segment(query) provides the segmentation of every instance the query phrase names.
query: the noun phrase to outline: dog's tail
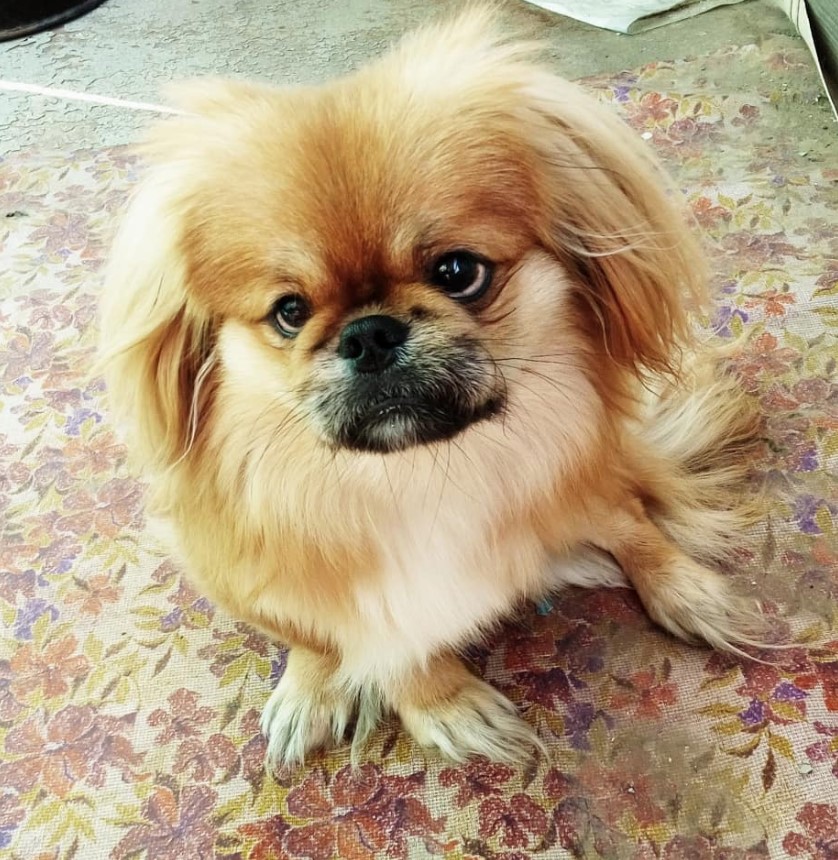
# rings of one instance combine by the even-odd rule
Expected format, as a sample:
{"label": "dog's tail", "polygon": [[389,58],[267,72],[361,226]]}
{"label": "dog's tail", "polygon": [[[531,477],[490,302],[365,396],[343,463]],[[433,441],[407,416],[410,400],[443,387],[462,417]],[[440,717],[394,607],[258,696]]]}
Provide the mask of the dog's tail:
{"label": "dog's tail", "polygon": [[658,380],[645,389],[643,409],[635,429],[637,439],[648,456],[641,455],[649,470],[643,485],[649,494],[644,500],[650,518],[689,555],[701,562],[714,563],[728,558],[732,549],[747,543],[748,528],[765,515],[764,499],[748,479],[760,441],[762,419],[756,402],[743,389],[731,367],[735,347],[685,351],[678,381]]}
{"label": "dog's tail", "polygon": [[[677,378],[648,380],[639,412],[626,440],[627,472],[634,477],[637,497],[643,504],[645,516],[638,519],[657,527],[656,547],[680,550],[670,565],[655,572],[642,566],[624,570],[596,550],[586,546],[556,562],[554,582],[592,586],[634,586],[651,617],[669,631],[686,640],[703,639],[712,646],[756,659],[741,648],[776,650],[794,646],[777,643],[777,632],[751,601],[737,595],[723,575],[713,568],[735,559],[737,550],[753,549],[756,532],[751,527],[767,513],[766,495],[749,479],[761,438],[762,419],[757,404],[744,390],[732,367],[733,348],[706,350],[685,352]],[[640,541],[650,541],[648,527]]]}

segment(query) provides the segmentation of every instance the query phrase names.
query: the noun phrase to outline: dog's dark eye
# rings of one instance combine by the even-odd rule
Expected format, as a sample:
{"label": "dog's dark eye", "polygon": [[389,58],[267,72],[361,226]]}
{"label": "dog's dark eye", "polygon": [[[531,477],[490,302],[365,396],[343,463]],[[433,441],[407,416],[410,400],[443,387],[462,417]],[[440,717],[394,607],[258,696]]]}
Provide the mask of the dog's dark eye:
{"label": "dog's dark eye", "polygon": [[492,278],[492,266],[487,262],[467,251],[453,251],[443,255],[434,262],[430,278],[432,283],[447,293],[451,298],[465,302],[479,298],[488,287]]}
{"label": "dog's dark eye", "polygon": [[311,308],[307,301],[301,296],[296,294],[289,294],[279,299],[275,304],[272,311],[272,321],[283,336],[291,338],[297,336],[312,314]]}

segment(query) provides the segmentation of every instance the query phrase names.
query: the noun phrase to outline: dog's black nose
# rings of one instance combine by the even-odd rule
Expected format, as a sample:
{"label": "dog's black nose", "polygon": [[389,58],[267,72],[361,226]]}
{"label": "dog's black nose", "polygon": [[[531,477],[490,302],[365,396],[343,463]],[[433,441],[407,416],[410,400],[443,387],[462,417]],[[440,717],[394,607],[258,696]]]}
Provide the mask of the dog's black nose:
{"label": "dog's black nose", "polygon": [[338,354],[347,361],[351,362],[356,370],[363,373],[379,372],[392,364],[397,355],[398,349],[407,339],[409,331],[408,325],[392,317],[384,315],[371,315],[351,321],[342,331],[338,347]]}

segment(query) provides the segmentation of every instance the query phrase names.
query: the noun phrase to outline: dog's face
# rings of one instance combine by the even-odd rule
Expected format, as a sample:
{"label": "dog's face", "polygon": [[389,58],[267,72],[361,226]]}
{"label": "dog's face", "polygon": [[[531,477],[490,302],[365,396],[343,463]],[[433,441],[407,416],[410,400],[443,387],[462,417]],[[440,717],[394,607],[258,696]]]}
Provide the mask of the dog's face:
{"label": "dog's face", "polygon": [[574,410],[574,374],[586,376],[607,397],[623,373],[666,365],[683,323],[681,300],[688,243],[673,209],[629,132],[571,86],[535,67],[488,32],[479,17],[416,36],[379,63],[323,88],[289,90],[216,82],[186,88],[182,102],[191,114],[161,124],[149,149],[156,165],[137,197],[115,252],[110,294],[102,324],[115,361],[125,359],[120,388],[130,376],[151,400],[142,418],[153,459],[171,462],[188,447],[200,425],[200,383],[213,376],[207,414],[232,423],[248,409],[270,433],[292,432],[329,447],[384,454],[459,436],[534,407],[526,392],[537,391],[541,413]]}
{"label": "dog's face", "polygon": [[220,336],[221,364],[260,367],[266,404],[275,391],[282,406],[293,405],[327,444],[383,453],[446,438],[502,413],[507,395],[503,358],[528,355],[544,338],[526,323],[528,307],[538,304],[543,327],[563,299],[560,287],[545,298],[533,295],[541,283],[531,272],[530,260],[539,257],[536,226],[542,206],[532,172],[515,152],[522,144],[507,118],[481,118],[469,104],[446,106],[422,116],[382,114],[361,87],[276,97],[271,126],[242,128],[226,164],[212,166],[221,176],[204,180],[187,215],[184,251],[192,294],[223,327],[235,322],[237,348]]}

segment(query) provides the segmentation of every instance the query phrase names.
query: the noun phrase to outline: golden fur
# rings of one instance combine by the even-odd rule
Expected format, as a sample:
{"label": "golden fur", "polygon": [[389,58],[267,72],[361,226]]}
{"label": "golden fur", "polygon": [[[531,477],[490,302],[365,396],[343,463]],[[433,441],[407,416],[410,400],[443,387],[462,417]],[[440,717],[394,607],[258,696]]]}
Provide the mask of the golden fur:
{"label": "golden fur", "polygon": [[[151,507],[170,523],[177,555],[198,587],[226,610],[291,647],[288,669],[266,706],[263,722],[273,765],[296,764],[312,748],[341,738],[358,709],[360,737],[372,727],[379,707],[394,709],[417,740],[457,759],[479,752],[501,759],[517,759],[536,741],[505,698],[467,671],[455,653],[513,610],[517,603],[568,583],[634,585],[653,619],[673,633],[724,648],[750,641],[753,617],[710,564],[724,556],[743,523],[733,490],[755,419],[718,357],[692,342],[689,310],[706,300],[703,259],[657,166],[629,129],[573,85],[537,65],[532,46],[499,37],[491,14],[478,9],[410,36],[384,58],[342,79],[311,89],[213,81],[184,85],[176,96],[185,114],[158,124],[145,151],[151,163],[115,243],[103,301],[102,352],[114,414],[124,424],[130,452],[151,483]],[[413,320],[425,358],[459,341],[477,344],[485,358],[474,377],[504,393],[506,409],[448,439],[382,454],[351,450],[325,440],[310,394],[333,384],[336,340],[347,322],[373,312]],[[484,305],[462,307],[425,281],[428,258],[463,247],[495,262],[498,288]],[[295,340],[284,340],[264,321],[275,301],[289,290],[307,297],[315,313]]]}

